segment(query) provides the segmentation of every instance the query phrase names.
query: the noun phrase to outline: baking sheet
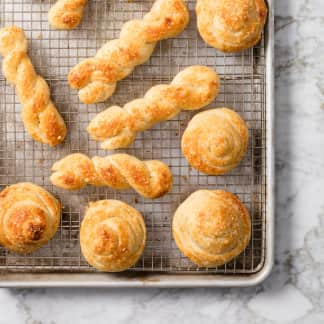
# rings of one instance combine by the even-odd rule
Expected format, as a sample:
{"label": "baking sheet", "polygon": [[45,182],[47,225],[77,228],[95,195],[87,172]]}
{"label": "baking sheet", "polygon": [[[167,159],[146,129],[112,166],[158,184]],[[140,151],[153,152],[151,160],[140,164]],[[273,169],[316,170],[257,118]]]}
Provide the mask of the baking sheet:
{"label": "baking sheet", "polygon": [[[62,201],[64,207],[60,229],[52,241],[34,254],[19,256],[0,247],[0,271],[4,273],[13,272],[59,272],[94,272],[81,255],[79,244],[79,226],[84,214],[84,209],[89,201],[110,198],[123,200],[141,211],[145,218],[148,232],[148,240],[143,256],[130,272],[155,272],[200,274],[208,273],[240,276],[259,273],[265,263],[267,236],[266,225],[268,196],[267,141],[267,81],[265,42],[264,37],[258,46],[238,54],[223,54],[207,46],[198,36],[194,11],[195,1],[187,1],[191,14],[190,25],[177,38],[159,42],[149,62],[136,68],[133,74],[119,83],[117,92],[106,103],[86,106],[79,102],[76,91],[70,89],[66,80],[69,69],[81,60],[95,54],[97,49],[107,40],[118,37],[122,24],[129,19],[142,17],[150,8],[153,1],[89,1],[82,23],[75,31],[56,31],[49,28],[47,17],[48,10],[53,1],[0,0],[1,27],[12,23],[23,28],[29,40],[29,52],[36,69],[49,83],[52,93],[52,97],[68,126],[69,134],[63,145],[53,149],[31,140],[24,130],[20,117],[21,108],[14,91],[0,75],[0,188],[13,183],[30,181],[45,187]],[[141,197],[133,191],[115,191],[111,189],[90,187],[71,193],[54,187],[49,183],[50,169],[53,162],[70,153],[81,152],[92,156],[97,155],[104,156],[110,153],[99,149],[99,143],[90,140],[85,128],[96,113],[111,105],[122,105],[131,100],[142,96],[152,85],[169,82],[181,69],[194,64],[202,64],[215,68],[221,78],[221,93],[208,108],[227,106],[239,112],[249,125],[249,143],[247,153],[241,165],[227,175],[214,177],[201,174],[189,167],[181,153],[180,144],[181,136],[189,120],[196,112],[183,112],[177,117],[139,135],[134,143],[127,149],[119,150],[136,156],[141,159],[160,159],[171,167],[174,177],[173,191],[162,198],[152,201]],[[225,189],[237,194],[249,209],[252,219],[252,239],[244,253],[226,265],[212,269],[199,268],[182,256],[172,239],[170,227],[172,216],[178,205],[192,192],[201,189]]]}

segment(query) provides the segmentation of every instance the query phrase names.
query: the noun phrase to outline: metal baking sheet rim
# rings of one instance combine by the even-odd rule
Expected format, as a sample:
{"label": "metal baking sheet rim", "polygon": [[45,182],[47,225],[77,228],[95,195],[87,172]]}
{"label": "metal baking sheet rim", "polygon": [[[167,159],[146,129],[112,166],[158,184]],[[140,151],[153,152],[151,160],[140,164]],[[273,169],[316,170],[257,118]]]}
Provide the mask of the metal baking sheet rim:
{"label": "metal baking sheet rim", "polygon": [[275,206],[275,185],[274,180],[275,176],[274,163],[274,86],[274,10],[273,0],[268,0],[269,14],[266,32],[266,89],[267,145],[266,147],[267,157],[266,161],[267,165],[266,173],[267,181],[267,193],[266,232],[265,261],[257,273],[250,275],[226,275],[204,274],[190,275],[186,274],[146,273],[122,273],[118,274],[96,273],[87,274],[83,273],[0,273],[0,287],[94,287],[98,288],[149,287],[171,288],[188,287],[234,287],[253,286],[259,284],[269,276],[274,262],[274,228]]}

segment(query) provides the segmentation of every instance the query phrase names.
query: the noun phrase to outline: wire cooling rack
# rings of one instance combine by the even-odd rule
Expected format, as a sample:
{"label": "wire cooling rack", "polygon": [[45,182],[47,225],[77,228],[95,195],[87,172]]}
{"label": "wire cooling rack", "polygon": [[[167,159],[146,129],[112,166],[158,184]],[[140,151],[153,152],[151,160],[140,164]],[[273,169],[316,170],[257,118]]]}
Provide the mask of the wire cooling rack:
{"label": "wire cooling rack", "polygon": [[[74,31],[56,31],[49,28],[46,14],[55,1],[27,0],[0,0],[0,26],[14,24],[23,28],[29,40],[29,53],[37,71],[46,79],[51,89],[52,97],[67,124],[69,133],[63,145],[53,149],[32,140],[25,132],[21,119],[21,108],[14,91],[0,75],[0,188],[14,183],[29,181],[45,187],[62,201],[64,208],[59,231],[51,242],[33,254],[18,255],[0,247],[0,271],[5,272],[90,272],[95,270],[89,266],[82,256],[79,244],[79,227],[87,204],[98,199],[119,199],[134,206],[144,215],[147,227],[147,243],[142,259],[129,271],[144,271],[237,274],[254,274],[261,269],[265,258],[266,180],[265,60],[264,41],[252,49],[236,54],[223,54],[207,46],[198,35],[194,9],[195,1],[187,1],[191,14],[190,24],[180,36],[159,43],[149,62],[137,68],[129,77],[118,83],[118,90],[107,103],[87,106],[79,102],[76,91],[70,89],[67,82],[67,75],[70,69],[81,60],[95,54],[97,49],[106,41],[117,37],[123,23],[130,19],[142,17],[150,8],[154,1],[140,0],[129,2],[125,0],[89,0],[81,25]],[[132,99],[140,97],[154,84],[169,83],[180,70],[195,63],[214,67],[221,77],[221,93],[208,108],[227,106],[236,110],[247,121],[249,128],[249,143],[247,153],[242,163],[229,174],[222,176],[206,176],[189,167],[181,153],[180,144],[182,134],[188,122],[196,112],[182,112],[177,118],[160,124],[151,130],[141,133],[131,147],[122,151],[144,159],[161,159],[171,167],[174,177],[173,191],[162,198],[152,201],[143,198],[133,191],[115,191],[108,188],[89,187],[73,193],[53,187],[49,180],[51,165],[57,160],[71,153],[82,152],[91,156],[108,154],[99,148],[98,143],[90,140],[86,131],[86,126],[96,113],[113,104],[122,105]],[[250,211],[252,219],[252,239],[245,252],[226,265],[212,269],[199,268],[181,255],[172,238],[171,231],[171,220],[176,208],[191,193],[200,188],[211,189],[225,189],[237,194]]]}

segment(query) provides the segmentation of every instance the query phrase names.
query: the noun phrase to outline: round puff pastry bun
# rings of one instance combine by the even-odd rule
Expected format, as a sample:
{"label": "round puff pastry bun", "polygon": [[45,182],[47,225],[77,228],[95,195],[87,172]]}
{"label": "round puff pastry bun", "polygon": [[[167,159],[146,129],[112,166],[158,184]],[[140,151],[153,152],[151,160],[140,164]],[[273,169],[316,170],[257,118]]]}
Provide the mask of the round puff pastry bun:
{"label": "round puff pastry bun", "polygon": [[81,225],[80,234],[80,241],[82,253],[89,264],[101,271],[113,272],[117,272],[125,270],[135,264],[141,256],[145,246],[146,238],[146,227],[142,216],[137,210],[123,202],[116,200],[101,200],[90,204]]}
{"label": "round puff pastry bun", "polygon": [[243,158],[246,152],[248,141],[248,129],[246,124],[238,114],[229,108],[216,108],[199,113],[192,118],[187,127],[182,137],[182,151],[189,164],[196,169],[204,173],[211,175],[218,175],[226,173],[238,165]]}
{"label": "round puff pastry bun", "polygon": [[251,226],[250,217],[247,209],[242,203],[234,194],[220,190],[198,190],[192,194],[179,206],[174,215],[172,229],[174,238],[177,245],[183,254],[199,266],[204,267],[215,267],[224,264],[228,262],[240,254],[246,247],[250,239],[251,231]]}
{"label": "round puff pastry bun", "polygon": [[196,7],[198,29],[202,38],[208,44],[224,52],[235,52],[244,50],[253,46],[259,42],[266,21],[267,13],[267,8],[264,0],[198,0]]}
{"label": "round puff pastry bun", "polygon": [[44,189],[32,183],[18,183],[5,188],[0,194],[0,243],[11,250],[20,253],[29,253],[37,249],[48,242],[55,234],[59,225],[61,213],[61,206],[58,200]]}

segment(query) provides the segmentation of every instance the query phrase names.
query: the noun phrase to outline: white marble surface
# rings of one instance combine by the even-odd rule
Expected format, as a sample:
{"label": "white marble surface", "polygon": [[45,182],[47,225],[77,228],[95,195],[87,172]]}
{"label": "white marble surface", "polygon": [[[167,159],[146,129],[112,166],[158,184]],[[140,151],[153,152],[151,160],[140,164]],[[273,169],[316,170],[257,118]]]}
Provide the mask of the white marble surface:
{"label": "white marble surface", "polygon": [[276,264],[270,277],[259,287],[244,289],[165,289],[108,290],[64,289],[0,290],[0,323],[121,323],[215,323],[219,321],[223,323],[273,323],[320,324],[324,323],[324,166],[323,158],[324,142],[324,0],[276,0],[276,137],[277,197]]}

